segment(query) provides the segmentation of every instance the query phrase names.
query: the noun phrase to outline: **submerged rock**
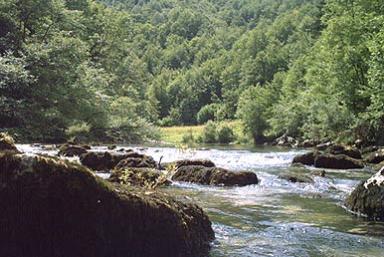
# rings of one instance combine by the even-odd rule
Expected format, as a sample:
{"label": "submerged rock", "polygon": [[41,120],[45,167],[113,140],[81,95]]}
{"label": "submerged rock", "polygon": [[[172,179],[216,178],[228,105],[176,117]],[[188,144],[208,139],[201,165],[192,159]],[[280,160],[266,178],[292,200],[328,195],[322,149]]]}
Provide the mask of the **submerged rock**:
{"label": "submerged rock", "polygon": [[165,186],[171,184],[171,183],[161,171],[155,169],[147,168],[130,168],[117,170],[112,171],[111,175],[109,179],[110,182],[122,184],[127,185],[143,187],[148,188],[155,188],[161,186]]}
{"label": "submerged rock", "polygon": [[286,180],[290,182],[297,183],[312,183],[314,182],[310,175],[312,175],[312,172],[304,166],[298,163],[295,163],[285,171],[278,175],[278,178]]}
{"label": "submerged rock", "polygon": [[9,151],[18,152],[18,149],[16,148],[14,140],[9,134],[5,133],[0,133],[0,151]]}
{"label": "submerged rock", "polygon": [[342,154],[338,155],[325,154],[321,154],[321,155],[316,156],[314,166],[320,168],[341,169],[357,169],[365,167],[361,161]]}
{"label": "submerged rock", "polygon": [[59,148],[59,152],[58,155],[61,156],[69,157],[80,156],[83,154],[87,153],[88,148],[80,145],[64,144]]}
{"label": "submerged rock", "polygon": [[197,166],[192,165],[188,166],[182,166],[177,169],[175,173],[172,177],[172,180],[179,181],[195,183],[206,185],[211,185],[234,186],[243,186],[250,185],[258,183],[258,179],[255,173],[251,172],[235,172],[227,170],[222,168],[211,167]]}
{"label": "submerged rock", "polygon": [[181,202],[159,192],[154,193],[112,184],[97,177],[84,167],[62,160],[48,157],[36,156],[35,157],[8,153],[0,153],[0,252],[0,256],[15,257],[48,257],[55,256],[100,257],[173,256],[177,257],[182,256],[191,257],[208,255],[209,242],[215,237],[209,219],[198,206]]}
{"label": "submerged rock", "polygon": [[347,208],[356,213],[368,217],[369,219],[376,220],[384,221],[384,169],[382,169],[369,179],[360,183],[348,197],[345,203]]}
{"label": "submerged rock", "polygon": [[312,183],[314,182],[312,178],[309,176],[305,174],[301,174],[292,172],[289,172],[281,174],[278,177],[281,179],[287,180],[287,181],[295,183]]}

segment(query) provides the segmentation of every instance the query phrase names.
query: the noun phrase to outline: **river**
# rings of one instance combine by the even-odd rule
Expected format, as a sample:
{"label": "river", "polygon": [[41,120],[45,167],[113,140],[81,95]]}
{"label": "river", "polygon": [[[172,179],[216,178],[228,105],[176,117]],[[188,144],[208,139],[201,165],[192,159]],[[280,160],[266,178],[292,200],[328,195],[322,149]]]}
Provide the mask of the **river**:
{"label": "river", "polygon": [[[254,148],[244,149],[232,147],[195,150],[180,150],[175,148],[145,147],[130,147],[137,151],[153,156],[158,161],[162,155],[162,162],[168,162],[181,159],[211,159],[217,166],[238,171],[245,170],[255,172],[261,181],[258,185],[228,188],[224,187],[203,186],[186,183],[175,183],[170,187],[163,190],[179,198],[184,198],[201,206],[207,213],[211,219],[216,236],[210,255],[213,257],[226,256],[230,257],[271,256],[283,257],[287,256],[362,256],[383,256],[384,250],[384,223],[376,222],[370,222],[352,215],[343,208],[343,201],[359,181],[369,177],[373,174],[366,170],[326,170],[326,177],[314,177],[314,183],[292,183],[278,178],[278,174],[287,169],[295,155],[304,152],[304,150],[285,150],[277,148]],[[55,155],[56,151],[46,151],[37,146],[33,147],[29,145],[18,145],[19,149],[30,154],[40,153]],[[95,147],[93,151],[106,151],[107,147]]]}

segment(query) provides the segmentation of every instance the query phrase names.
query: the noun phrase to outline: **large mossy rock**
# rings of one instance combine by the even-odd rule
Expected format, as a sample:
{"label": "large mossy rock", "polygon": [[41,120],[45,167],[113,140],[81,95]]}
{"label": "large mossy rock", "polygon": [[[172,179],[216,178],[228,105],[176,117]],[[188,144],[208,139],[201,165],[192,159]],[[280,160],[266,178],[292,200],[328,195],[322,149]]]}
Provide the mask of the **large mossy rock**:
{"label": "large mossy rock", "polygon": [[337,144],[330,146],[326,151],[326,152],[334,155],[338,155],[343,154],[352,158],[357,159],[362,159],[362,157],[361,153],[357,148],[353,147],[346,147],[342,145],[338,145]]}
{"label": "large mossy rock", "polygon": [[129,168],[125,169],[113,170],[109,179],[110,182],[122,184],[126,185],[143,187],[148,188],[155,188],[161,186],[165,186],[171,184],[171,183],[163,173],[159,170],[148,168]]}
{"label": "large mossy rock", "polygon": [[157,168],[157,164],[154,159],[150,156],[136,153],[129,153],[125,155],[129,157],[123,159],[116,165],[115,169],[135,168],[153,168],[153,169]]}
{"label": "large mossy rock", "polygon": [[15,143],[12,137],[6,133],[0,133],[0,151],[7,151],[18,152],[18,150],[15,145]]}
{"label": "large mossy rock", "polygon": [[384,221],[384,169],[382,169],[369,179],[360,183],[348,197],[345,203],[346,207],[357,214],[365,216],[372,220],[377,220]]}
{"label": "large mossy rock", "polygon": [[378,150],[378,151],[368,154],[364,160],[365,162],[373,164],[379,164],[379,163],[384,161],[384,150]]}
{"label": "large mossy rock", "polygon": [[315,159],[315,157],[320,153],[316,151],[312,151],[304,154],[295,156],[292,162],[293,163],[300,163],[306,165],[314,165]]}
{"label": "large mossy rock", "polygon": [[210,160],[206,159],[196,159],[192,160],[187,159],[183,160],[180,160],[172,162],[160,164],[162,169],[171,170],[175,170],[183,166],[197,166],[212,167],[216,167],[215,163]]}
{"label": "large mossy rock", "polygon": [[67,144],[63,144],[59,149],[58,155],[60,156],[69,157],[80,156],[83,154],[87,153],[88,148],[84,146],[79,145]]}
{"label": "large mossy rock", "polygon": [[338,155],[326,154],[321,154],[316,156],[314,166],[318,168],[340,169],[357,169],[365,167],[361,161],[342,154]]}
{"label": "large mossy rock", "polygon": [[84,167],[63,160],[39,156],[32,157],[18,154],[0,153],[0,256],[15,257],[49,257],[56,256],[97,257],[178,256],[206,256],[209,249],[209,243],[214,236],[209,219],[197,205],[185,204],[159,192],[154,193],[112,184],[97,177]]}
{"label": "large mossy rock", "polygon": [[234,186],[244,186],[256,184],[258,183],[258,179],[255,173],[251,172],[235,172],[231,171],[221,168],[191,165],[189,166],[182,166],[177,169],[175,173],[172,177],[172,180],[177,181],[181,181],[201,184],[206,185]]}
{"label": "large mossy rock", "polygon": [[109,152],[88,152],[80,156],[80,160],[81,164],[93,170],[100,171],[113,169],[121,160],[128,158],[132,155],[128,154],[112,153]]}

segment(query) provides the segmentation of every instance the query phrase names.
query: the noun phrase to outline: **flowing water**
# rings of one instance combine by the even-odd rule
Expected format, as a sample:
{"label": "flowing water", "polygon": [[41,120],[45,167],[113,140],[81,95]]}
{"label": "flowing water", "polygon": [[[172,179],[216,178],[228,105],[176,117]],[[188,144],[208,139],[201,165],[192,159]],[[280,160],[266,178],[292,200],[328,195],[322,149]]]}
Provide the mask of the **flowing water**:
{"label": "flowing water", "polygon": [[[216,237],[211,252],[211,257],[227,256],[231,257],[242,256],[280,256],[384,256],[384,223],[376,222],[370,222],[352,215],[343,208],[343,201],[359,181],[369,177],[373,174],[366,170],[343,171],[327,170],[327,177],[314,177],[314,183],[291,183],[278,178],[278,174],[285,171],[289,166],[294,156],[304,151],[298,150],[283,151],[275,148],[235,149],[223,148],[181,151],[175,148],[136,147],[134,150],[153,156],[157,160],[163,157],[162,162],[168,162],[181,159],[209,159],[215,162],[217,166],[239,171],[245,170],[255,172],[260,180],[260,184],[243,187],[221,187],[203,186],[186,183],[176,183],[164,190],[177,197],[182,197],[201,206],[208,214],[212,222]],[[56,154],[56,151],[44,151],[40,148],[27,145],[17,145],[22,151],[33,154],[37,153]],[[99,147],[92,150],[99,151],[105,151],[107,147]]]}

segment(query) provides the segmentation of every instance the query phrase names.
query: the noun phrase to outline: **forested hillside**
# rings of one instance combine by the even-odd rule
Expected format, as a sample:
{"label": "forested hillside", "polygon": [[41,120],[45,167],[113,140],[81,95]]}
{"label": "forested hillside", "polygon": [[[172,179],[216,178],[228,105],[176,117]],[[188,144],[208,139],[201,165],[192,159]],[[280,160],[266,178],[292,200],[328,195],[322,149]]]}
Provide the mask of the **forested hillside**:
{"label": "forested hillside", "polygon": [[90,139],[133,142],[157,136],[153,125],[163,126],[204,123],[210,120],[218,121],[240,119],[255,142],[263,142],[266,137],[275,137],[285,134],[300,138],[328,138],[350,141],[360,139],[368,143],[382,143],[384,139],[384,83],[384,3],[380,0],[183,0],[102,1],[82,0],[2,0],[0,4],[0,107],[0,127],[14,132],[26,140],[60,141],[75,136]]}

